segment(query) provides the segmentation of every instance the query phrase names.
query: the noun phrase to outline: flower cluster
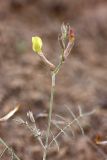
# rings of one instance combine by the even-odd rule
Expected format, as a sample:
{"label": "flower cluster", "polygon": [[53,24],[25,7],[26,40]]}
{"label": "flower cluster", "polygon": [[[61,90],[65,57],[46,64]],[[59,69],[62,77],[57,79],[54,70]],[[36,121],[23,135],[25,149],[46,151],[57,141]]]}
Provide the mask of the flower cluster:
{"label": "flower cluster", "polygon": [[[63,51],[61,54],[61,61],[65,61],[66,57],[67,58],[71,51],[74,45],[75,37],[75,35],[73,29],[69,26],[71,25],[66,24],[68,25],[62,24],[61,28],[61,32],[59,36],[59,40],[61,47]],[[56,66],[49,61],[45,56],[42,50],[43,42],[42,44],[42,39],[40,37],[36,36],[34,37],[32,37],[32,47],[33,51],[39,55],[45,63],[46,64],[49,66],[52,71],[55,70]]]}

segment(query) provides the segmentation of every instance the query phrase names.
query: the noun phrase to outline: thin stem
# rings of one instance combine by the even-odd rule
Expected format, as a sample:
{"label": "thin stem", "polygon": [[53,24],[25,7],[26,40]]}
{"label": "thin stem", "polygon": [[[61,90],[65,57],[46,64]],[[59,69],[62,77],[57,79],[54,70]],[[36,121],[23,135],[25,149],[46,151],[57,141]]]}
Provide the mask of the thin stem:
{"label": "thin stem", "polygon": [[60,69],[60,68],[62,65],[64,61],[63,56],[62,56],[60,61],[58,65],[56,67],[52,73],[52,77],[51,90],[50,104],[49,107],[48,122],[48,124],[46,136],[45,148],[43,156],[43,160],[46,160],[47,153],[49,145],[49,139],[50,131],[51,123],[52,115],[53,105],[53,101],[55,86],[55,80],[56,76]]}
{"label": "thin stem", "polygon": [[48,65],[52,71],[55,69],[55,65],[50,62],[44,55],[42,52],[38,55],[42,58],[43,62],[44,60],[44,63]]}
{"label": "thin stem", "polygon": [[0,160],[6,151],[7,149],[7,148],[6,146],[5,149],[3,151],[0,155]]}
{"label": "thin stem", "polygon": [[[93,113],[94,112],[89,112],[87,113],[83,113],[77,117],[73,117],[75,118],[70,122],[68,122],[68,124],[55,136],[54,139],[57,139],[65,130],[71,126],[72,126],[73,123],[77,122],[77,123],[83,133],[84,131],[83,132],[81,128],[83,127],[80,126],[79,119],[83,117],[87,116]],[[54,140],[52,140],[49,145],[50,147],[51,145],[52,144]]]}
{"label": "thin stem", "polygon": [[48,149],[48,145],[50,132],[50,129],[52,116],[53,102],[54,93],[55,85],[55,74],[56,73],[52,72],[52,79],[51,92],[50,103],[49,108],[48,121],[48,126],[46,136],[45,148],[43,156],[43,160],[46,160],[47,153]]}
{"label": "thin stem", "polygon": [[64,62],[63,56],[63,54],[59,63],[56,67],[54,71],[55,75],[58,73],[61,67]]}
{"label": "thin stem", "polygon": [[9,152],[13,154],[15,159],[18,160],[20,160],[18,156],[14,153],[10,147],[8,147],[8,146],[0,137],[0,143],[1,143],[7,148]]}
{"label": "thin stem", "polygon": [[[82,117],[78,116],[79,117],[73,120],[73,121],[68,123],[58,134],[53,138],[56,139],[62,134],[60,133],[62,133],[69,127],[78,119]],[[53,140],[52,140],[49,145],[50,146],[53,142]]]}

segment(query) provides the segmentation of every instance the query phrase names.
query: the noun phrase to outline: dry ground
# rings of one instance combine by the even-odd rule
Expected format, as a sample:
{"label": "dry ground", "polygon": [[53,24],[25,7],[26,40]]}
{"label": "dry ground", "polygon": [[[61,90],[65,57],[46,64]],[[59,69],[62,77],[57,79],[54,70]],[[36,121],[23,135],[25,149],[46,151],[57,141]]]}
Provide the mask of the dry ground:
{"label": "dry ground", "polygon": [[[25,118],[26,114],[30,107],[35,116],[39,113],[48,111],[48,104],[50,93],[50,72],[41,61],[39,57],[34,54],[31,47],[31,37],[34,35],[39,35],[43,38],[44,44],[44,50],[47,56],[53,63],[57,64],[59,59],[60,49],[57,39],[62,22],[69,22],[76,32],[76,40],[75,45],[69,58],[63,66],[62,69],[57,77],[56,86],[56,92],[54,106],[54,112],[62,115],[66,117],[70,116],[67,112],[64,105],[70,106],[72,110],[78,114],[78,110],[77,108],[78,104],[82,107],[83,111],[90,111],[96,108],[96,112],[90,117],[86,117],[82,124],[87,136],[82,136],[79,130],[75,128],[76,138],[72,138],[71,133],[68,139],[63,137],[59,139],[60,147],[60,153],[57,152],[56,148],[52,149],[49,154],[49,160],[53,159],[58,160],[62,159],[63,160],[103,160],[107,159],[107,146],[96,146],[94,139],[96,134],[101,134],[105,140],[107,137],[107,4],[106,0],[86,0],[75,1],[73,0],[52,1],[46,0],[36,0],[38,1],[30,0],[1,0],[0,3],[0,118],[18,104],[21,104],[20,109],[16,116],[20,116]],[[19,126],[11,120],[4,123],[0,123],[0,136],[12,147],[22,160],[38,160],[42,159],[42,153],[39,145],[28,131],[21,126]],[[42,128],[44,124],[42,120],[38,120],[37,124]],[[6,160],[10,158],[3,157]]]}

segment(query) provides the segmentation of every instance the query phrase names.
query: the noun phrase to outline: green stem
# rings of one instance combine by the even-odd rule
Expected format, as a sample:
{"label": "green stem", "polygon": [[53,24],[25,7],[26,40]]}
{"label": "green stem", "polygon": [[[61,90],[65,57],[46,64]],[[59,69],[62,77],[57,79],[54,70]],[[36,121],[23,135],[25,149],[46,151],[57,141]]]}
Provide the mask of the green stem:
{"label": "green stem", "polygon": [[62,56],[60,62],[56,67],[54,71],[55,75],[59,72],[60,68],[64,62],[63,55]]}
{"label": "green stem", "polygon": [[48,145],[49,139],[50,129],[52,116],[53,102],[54,93],[55,85],[55,74],[53,71],[52,75],[52,79],[51,92],[50,103],[49,108],[48,121],[48,126],[46,136],[45,148],[43,158],[43,160],[46,160],[47,153],[48,149]]}
{"label": "green stem", "polygon": [[61,66],[64,61],[63,57],[62,55],[60,62],[56,67],[54,71],[52,72],[52,76],[51,91],[50,103],[49,107],[48,122],[48,124],[46,136],[45,148],[43,156],[43,160],[46,160],[47,152],[48,152],[49,142],[50,129],[51,125],[52,113],[53,105],[53,101],[55,86],[55,80],[56,76],[59,71]]}

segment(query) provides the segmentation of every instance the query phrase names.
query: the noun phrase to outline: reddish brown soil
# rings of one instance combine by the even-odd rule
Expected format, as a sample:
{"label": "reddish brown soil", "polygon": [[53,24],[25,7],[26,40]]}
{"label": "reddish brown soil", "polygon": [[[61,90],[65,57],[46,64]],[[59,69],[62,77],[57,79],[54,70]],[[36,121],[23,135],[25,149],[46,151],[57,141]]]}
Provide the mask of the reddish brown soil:
{"label": "reddish brown soil", "polygon": [[[42,62],[38,56],[33,53],[31,46],[31,37],[35,35],[39,35],[43,38],[44,46],[44,51],[46,55],[53,63],[57,64],[59,59],[60,51],[60,47],[57,40],[58,35],[62,22],[69,22],[74,29],[76,34],[76,42],[71,54],[66,62],[63,66],[56,81],[56,89],[54,107],[54,112],[66,117],[70,116],[64,105],[68,105],[78,115],[78,110],[77,106],[80,105],[84,112],[96,109],[96,112],[82,121],[82,125],[85,131],[86,136],[82,136],[80,131],[76,126],[75,131],[75,138],[73,138],[70,132],[68,138],[64,137],[59,137],[60,150],[58,153],[56,147],[53,147],[50,151],[48,157],[49,160],[91,160],[107,160],[107,146],[100,146],[96,145],[94,139],[96,134],[100,134],[106,141],[107,137],[107,4],[106,0],[74,0],[51,1],[47,0],[0,0],[0,117],[6,114],[18,104],[22,104],[18,112],[15,116],[19,116],[25,118],[26,114],[30,107],[36,117],[38,113],[44,112],[48,112],[48,104],[50,93],[50,84],[51,86],[50,72],[46,66]],[[11,120],[7,121],[9,122],[0,123],[0,137],[4,139],[14,150],[22,160],[38,160],[42,159],[42,152],[38,143],[29,132],[23,127],[18,125]],[[44,125],[44,120],[38,120],[37,123],[41,129]],[[10,159],[7,158],[4,155],[3,159]]]}

